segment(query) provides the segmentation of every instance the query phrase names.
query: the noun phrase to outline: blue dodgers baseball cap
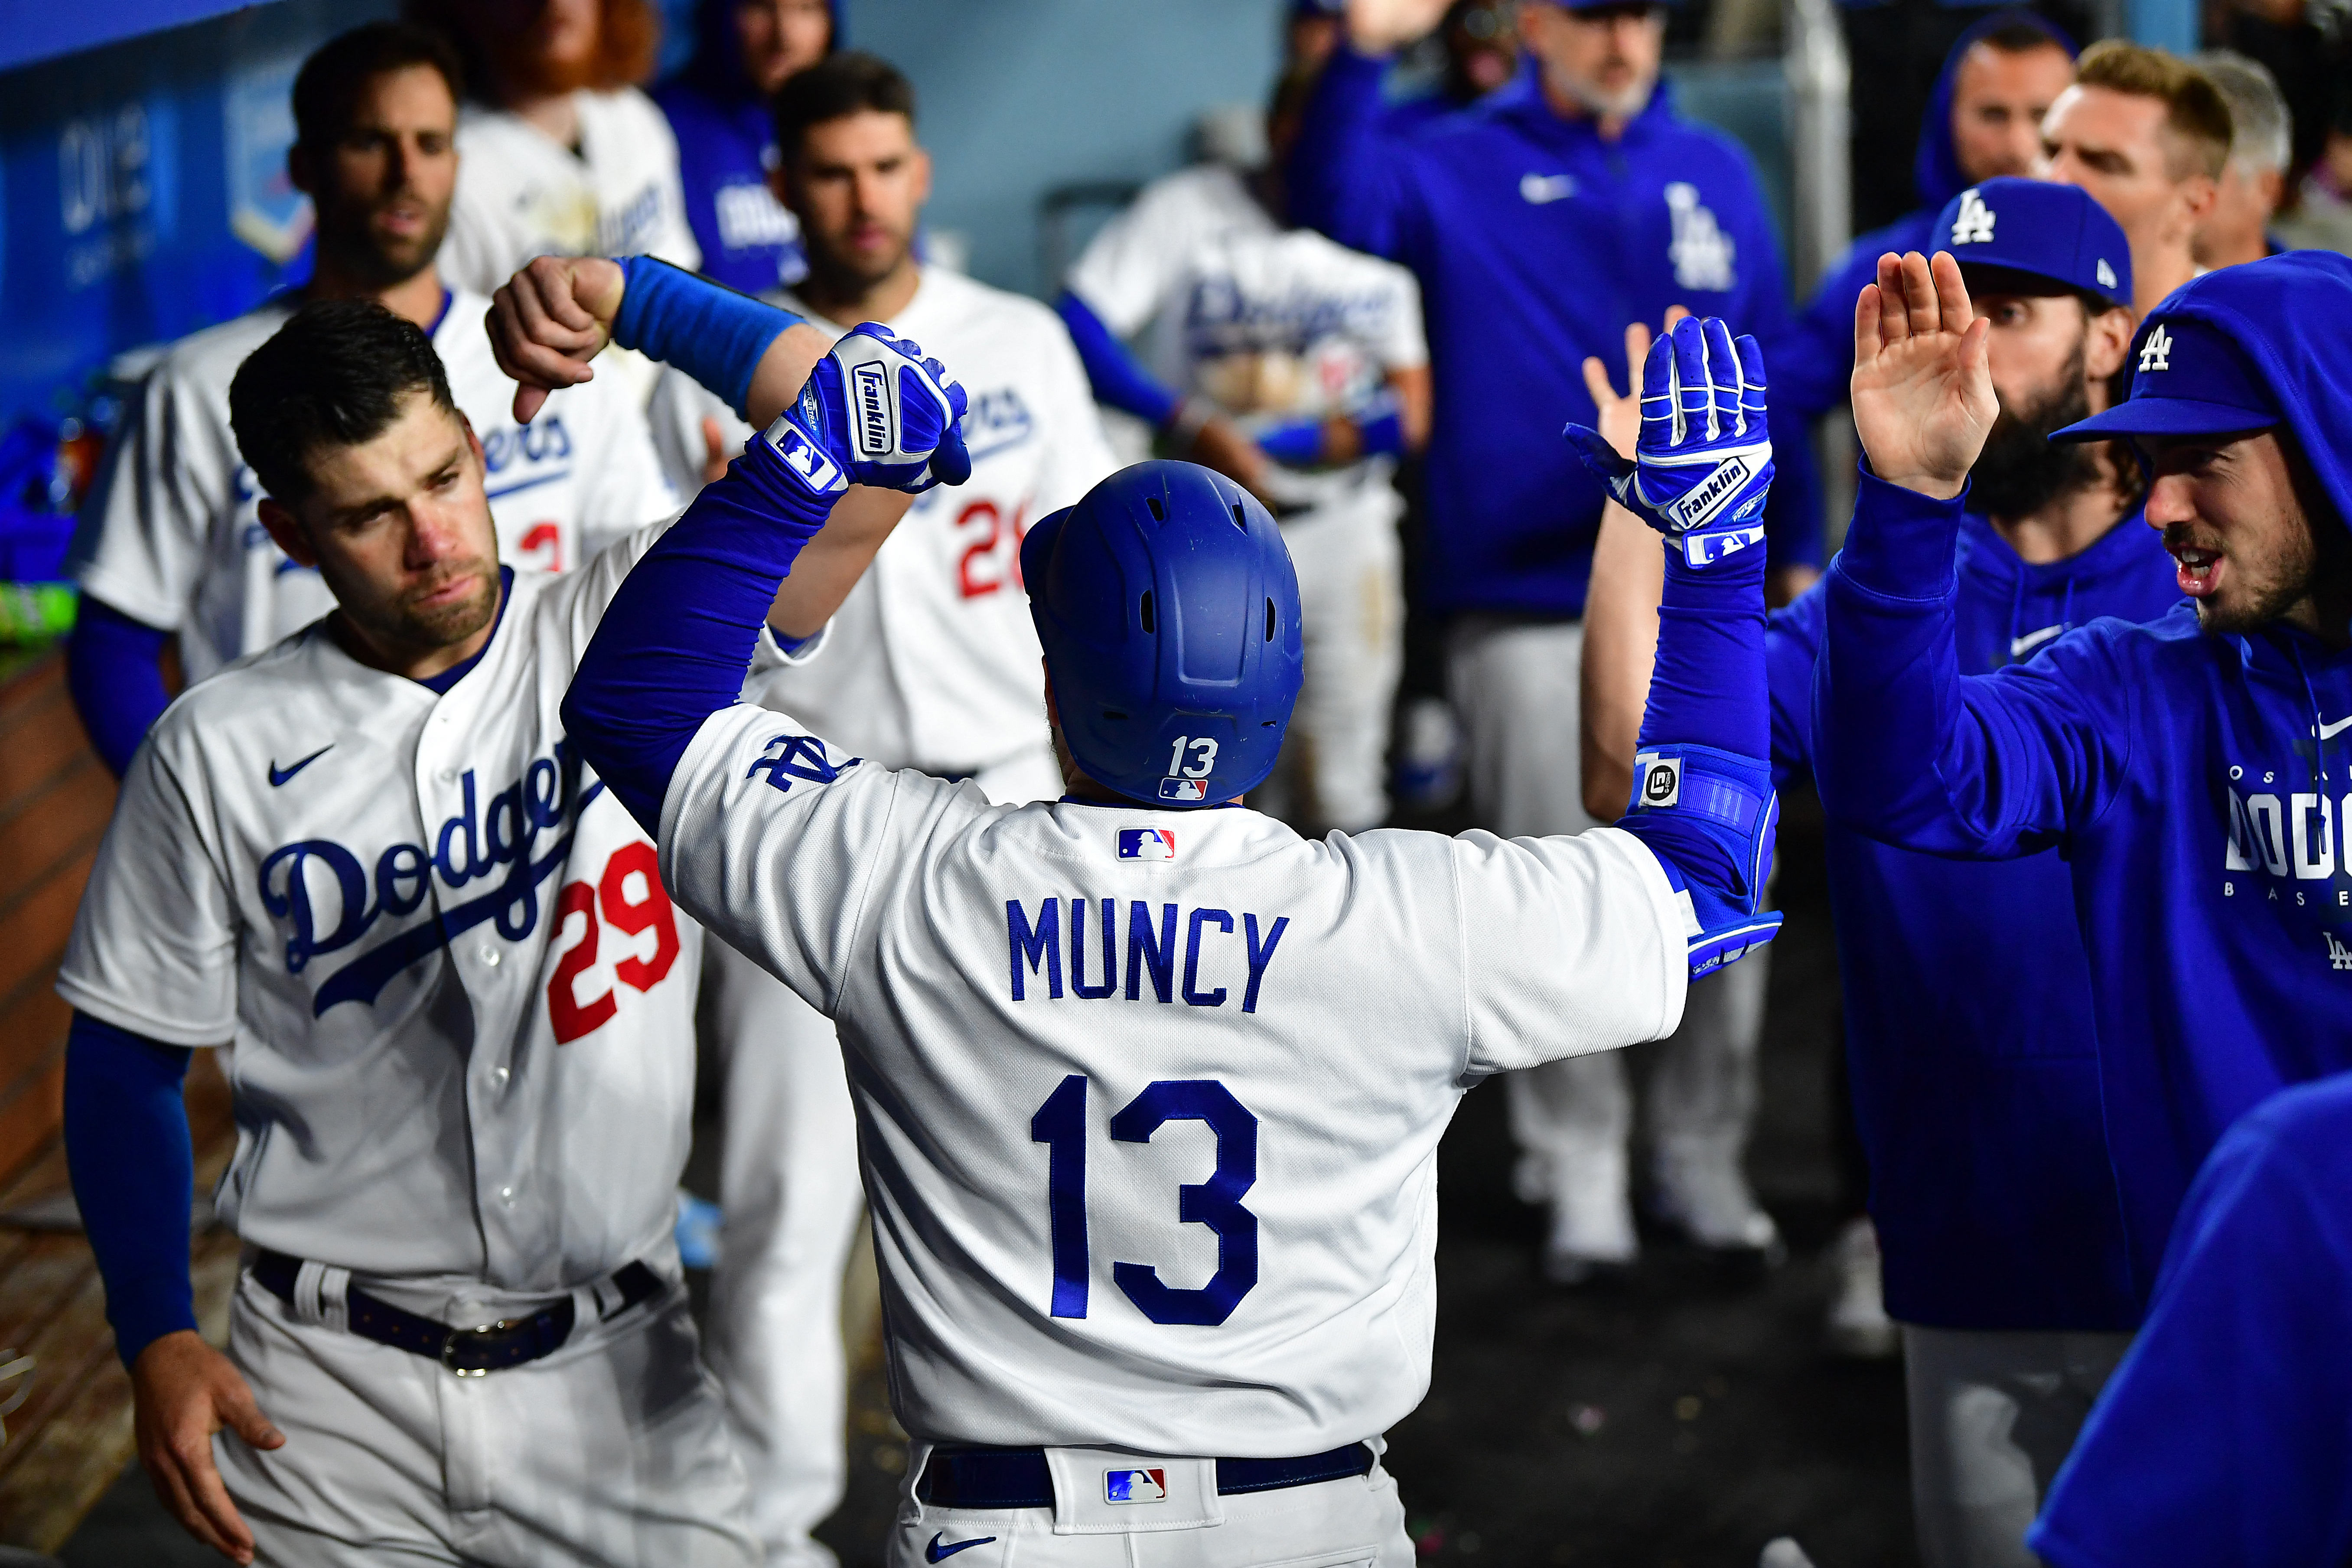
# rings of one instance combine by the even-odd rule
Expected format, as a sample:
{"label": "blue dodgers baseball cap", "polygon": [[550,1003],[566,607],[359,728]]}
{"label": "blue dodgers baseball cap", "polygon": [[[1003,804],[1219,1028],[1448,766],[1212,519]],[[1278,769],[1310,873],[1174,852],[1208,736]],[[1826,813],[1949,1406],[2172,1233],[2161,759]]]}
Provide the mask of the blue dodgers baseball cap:
{"label": "blue dodgers baseball cap", "polygon": [[2168,315],[2161,308],[2146,322],[2132,346],[2137,361],[2129,398],[2105,412],[2053,433],[2053,441],[2072,442],[2124,437],[2209,435],[2255,430],[2283,423],[2284,413],[2246,353],[2228,333],[2203,319]]}
{"label": "blue dodgers baseball cap", "polygon": [[2003,175],[1964,189],[1943,208],[1931,233],[1932,247],[1949,251],[1964,269],[1999,268],[2029,275],[2126,307],[2133,299],[2128,243],[2119,225],[2087,192],[2077,186]]}

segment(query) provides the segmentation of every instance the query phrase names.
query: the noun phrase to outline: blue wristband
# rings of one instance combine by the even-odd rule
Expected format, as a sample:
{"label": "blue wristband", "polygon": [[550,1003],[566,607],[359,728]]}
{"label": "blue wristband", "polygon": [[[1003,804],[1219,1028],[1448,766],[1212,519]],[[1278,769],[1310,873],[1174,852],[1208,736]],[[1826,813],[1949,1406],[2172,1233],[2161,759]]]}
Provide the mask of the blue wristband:
{"label": "blue wristband", "polygon": [[1292,468],[1312,467],[1320,462],[1324,442],[1323,423],[1318,419],[1296,419],[1260,430],[1255,435],[1256,443],[1266,457]]}
{"label": "blue wristband", "polygon": [[619,259],[625,277],[625,294],[613,325],[614,341],[672,365],[719,396],[749,421],[748,396],[756,368],[771,342],[803,318],[646,255]]}

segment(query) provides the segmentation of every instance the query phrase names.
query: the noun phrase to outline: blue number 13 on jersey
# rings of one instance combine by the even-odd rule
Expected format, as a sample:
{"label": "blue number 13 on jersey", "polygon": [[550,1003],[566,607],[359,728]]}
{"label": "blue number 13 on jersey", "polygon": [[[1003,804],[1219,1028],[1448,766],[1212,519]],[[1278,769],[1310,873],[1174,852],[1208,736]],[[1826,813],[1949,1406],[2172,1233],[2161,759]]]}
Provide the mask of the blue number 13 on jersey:
{"label": "blue number 13 on jersey", "polygon": [[[1218,1236],[1218,1268],[1205,1286],[1189,1290],[1168,1287],[1151,1265],[1114,1261],[1112,1277],[1121,1290],[1151,1321],[1163,1324],[1222,1325],[1258,1280],[1257,1217],[1240,1202],[1256,1177],[1257,1119],[1215,1079],[1156,1080],[1111,1119],[1110,1132],[1115,1141],[1147,1144],[1164,1122],[1196,1119],[1209,1126],[1216,1137],[1216,1163],[1208,1182],[1179,1187],[1178,1220],[1205,1225]],[[1087,1315],[1090,1265],[1086,1205],[1087,1077],[1073,1073],[1066,1078],[1033,1117],[1032,1138],[1049,1148],[1048,1193],[1054,1280],[1051,1310],[1055,1317],[1083,1319]]]}

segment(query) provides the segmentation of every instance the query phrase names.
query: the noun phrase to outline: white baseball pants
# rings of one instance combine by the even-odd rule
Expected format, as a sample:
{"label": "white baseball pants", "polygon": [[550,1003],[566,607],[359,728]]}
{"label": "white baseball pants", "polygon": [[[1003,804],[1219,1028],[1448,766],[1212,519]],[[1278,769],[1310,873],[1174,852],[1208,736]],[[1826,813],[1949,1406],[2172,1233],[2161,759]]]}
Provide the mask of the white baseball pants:
{"label": "white baseball pants", "polygon": [[1402,665],[1402,559],[1395,521],[1402,503],[1387,486],[1371,486],[1345,500],[1283,521],[1281,530],[1297,572],[1302,605],[1305,662],[1303,685],[1287,734],[1285,764],[1296,805],[1292,819],[1352,833],[1381,826],[1389,813],[1386,764],[1392,710]]}
{"label": "white baseball pants", "polygon": [[[718,1386],[700,1363],[684,1286],[676,1284],[606,1323],[583,1322],[565,1347],[537,1363],[464,1379],[435,1362],[305,1317],[244,1275],[232,1300],[228,1354],[287,1443],[262,1453],[225,1432],[214,1439],[215,1457],[230,1496],[256,1535],[257,1562],[271,1568],[366,1568],[385,1563],[547,1568],[633,1568],[655,1563],[691,1568],[747,1568],[757,1561],[745,1522],[745,1478],[727,1438]],[[450,1322],[490,1321],[523,1301],[486,1292],[470,1300],[453,1297],[427,1314]],[[433,1304],[401,1300],[412,1311]]]}
{"label": "white baseball pants", "polygon": [[1214,1493],[1213,1461],[1108,1455],[1103,1450],[1048,1449],[1057,1475],[1069,1471],[1097,1479],[1106,1458],[1161,1468],[1169,1484],[1165,1500],[1146,1505],[1109,1505],[1074,1484],[1074,1500],[1054,1509],[959,1510],[930,1507],[914,1494],[929,1446],[915,1442],[887,1558],[890,1568],[911,1568],[951,1560],[964,1568],[1125,1568],[1146,1563],[1156,1568],[1412,1568],[1416,1560],[1394,1481],[1379,1465],[1365,1476],[1223,1498]]}
{"label": "white baseball pants", "polygon": [[[1475,616],[1458,621],[1448,637],[1448,693],[1464,727],[1471,804],[1480,820],[1505,837],[1573,834],[1597,825],[1581,803],[1580,722],[1582,626],[1577,622],[1522,622]],[[1753,1119],[1757,1095],[1757,1056],[1768,966],[1757,953],[1691,986],[1682,1027],[1659,1048],[1647,1078],[1646,1131],[1654,1142],[1697,1150],[1737,1165]],[[1560,1195],[1560,1184],[1575,1180],[1625,1190],[1633,1106],[1624,1053],[1612,1050],[1555,1061],[1508,1076],[1511,1127],[1527,1160],[1525,1187]]]}
{"label": "white baseball pants", "polygon": [[2096,1398],[2132,1342],[2129,1332],[1999,1331],[1941,1329],[1903,1324],[1915,1519],[1922,1563],[1928,1568],[2037,1568],[2040,1561],[2025,1545],[2025,1534]]}

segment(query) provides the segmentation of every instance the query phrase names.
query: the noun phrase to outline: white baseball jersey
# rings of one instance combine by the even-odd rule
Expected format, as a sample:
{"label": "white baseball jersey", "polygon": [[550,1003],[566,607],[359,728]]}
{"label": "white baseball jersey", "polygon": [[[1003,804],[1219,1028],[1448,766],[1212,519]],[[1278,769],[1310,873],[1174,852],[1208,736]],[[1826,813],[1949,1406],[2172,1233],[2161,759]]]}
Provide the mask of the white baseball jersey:
{"label": "white baseball jersey", "polygon": [[[1131,337],[1150,325],[1146,362],[1165,384],[1210,398],[1248,429],[1355,412],[1383,385],[1387,373],[1427,363],[1417,284],[1405,268],[1343,247],[1310,229],[1282,230],[1230,167],[1202,164],[1158,180],[1098,232],[1070,273],[1066,284],[1119,337]],[[1276,468],[1267,487],[1279,501],[1300,506],[1324,505],[1387,481],[1391,460],[1373,457],[1335,471]]]}
{"label": "white baseball jersey", "polygon": [[151,1038],[194,1048],[234,1040],[239,1143],[215,1201],[246,1242],[373,1276],[479,1280],[517,1292],[563,1290],[667,1246],[688,1131],[701,935],[660,887],[655,852],[635,823],[569,749],[557,711],[581,655],[617,584],[660,531],[656,526],[565,576],[515,572],[499,623],[478,663],[444,694],[356,662],[320,623],[191,689],[168,710],[134,761],[79,910],[58,989],[75,1008]]}
{"label": "white baseball jersey", "polygon": [[1613,829],[1549,840],[1385,832],[1314,841],[1245,808],[1181,813],[1068,803],[991,807],[975,787],[857,762],[775,713],[744,704],[706,720],[670,782],[660,836],[663,871],[678,903],[837,1021],[857,1111],[900,1421],[918,1440],[1114,1447],[1171,1455],[1293,1456],[1376,1435],[1413,1408],[1426,1387],[1433,1322],[1436,1145],[1461,1093],[1481,1075],[1664,1036],[1678,1024],[1685,988],[1687,908],[1638,839]]}
{"label": "white baseball jersey", "polygon": [[[184,670],[193,683],[243,655],[266,648],[332,609],[333,597],[315,571],[296,566],[257,521],[258,483],[239,455],[229,420],[228,389],[238,365],[293,314],[295,300],[285,297],[178,342],[150,374],[79,521],[66,571],[85,591],[136,620],[179,632]],[[487,491],[503,559],[516,564],[562,572],[677,507],[640,410],[615,378],[604,377],[554,393],[530,426],[517,425],[510,410],[516,384],[498,368],[483,322],[487,300],[453,292],[431,334],[456,402],[484,444]]]}
{"label": "white baseball jersey", "polygon": [[690,270],[700,268],[701,256],[686,216],[677,142],[667,120],[650,98],[633,87],[605,92],[583,89],[572,94],[582,139],[575,153],[520,115],[473,101],[462,106],[455,137],[461,162],[448,231],[438,260],[444,275],[459,286],[489,295],[536,256],[652,255]]}
{"label": "white baseball jersey", "polygon": [[[1037,518],[1076,501],[1116,468],[1081,363],[1058,317],[1034,301],[929,266],[908,306],[885,325],[948,366],[970,395],[964,427],[973,474],[962,486],[935,488],[919,498],[835,616],[822,645],[781,666],[763,635],[761,670],[746,695],[887,763],[965,776],[1047,743],[1039,647],[1018,570],[1019,542]],[[701,467],[703,415],[719,415],[730,451],[751,434],[717,399],[675,371],[666,372],[652,416],[668,461]],[[787,292],[772,297],[833,336],[844,332]]]}

